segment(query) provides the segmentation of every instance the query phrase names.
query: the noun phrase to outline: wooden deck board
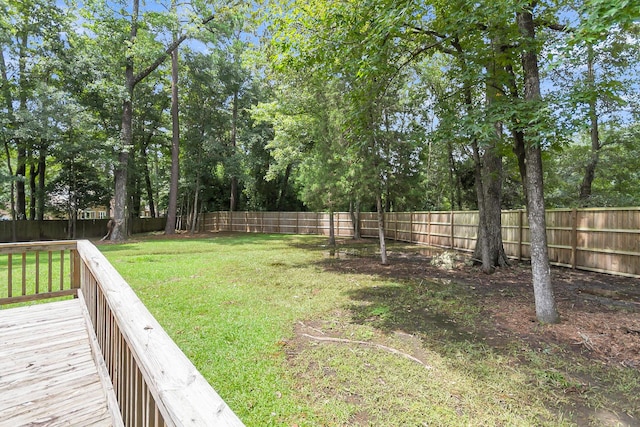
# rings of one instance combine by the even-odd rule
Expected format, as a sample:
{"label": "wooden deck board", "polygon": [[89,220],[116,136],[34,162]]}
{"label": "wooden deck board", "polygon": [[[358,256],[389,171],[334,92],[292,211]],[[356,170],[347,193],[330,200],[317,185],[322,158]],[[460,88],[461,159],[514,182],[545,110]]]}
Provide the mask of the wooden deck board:
{"label": "wooden deck board", "polygon": [[106,388],[102,383],[90,344],[90,338],[80,301],[76,299],[10,309],[0,310],[0,426],[52,426],[75,425],[110,426],[114,424],[107,403]]}

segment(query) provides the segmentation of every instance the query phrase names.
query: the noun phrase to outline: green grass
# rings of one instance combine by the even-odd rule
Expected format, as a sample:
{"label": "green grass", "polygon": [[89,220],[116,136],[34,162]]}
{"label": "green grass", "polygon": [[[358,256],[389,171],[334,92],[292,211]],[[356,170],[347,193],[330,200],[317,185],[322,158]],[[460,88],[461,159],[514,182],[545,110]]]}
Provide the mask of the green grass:
{"label": "green grass", "polygon": [[[558,410],[570,404],[562,390],[581,385],[558,356],[519,349],[512,354],[492,350],[473,331],[474,324],[482,321],[475,303],[456,284],[431,282],[426,278],[398,282],[373,275],[341,273],[329,267],[337,260],[326,257],[323,238],[312,236],[284,236],[238,234],[205,239],[151,240],[99,247],[175,341],[247,426],[336,426],[359,425],[392,426],[509,426],[572,425],[569,411],[566,419]],[[594,406],[611,403],[594,390],[588,400]],[[302,333],[320,337],[334,337],[350,341],[334,342],[303,338]],[[637,390],[631,377],[620,390]],[[623,374],[601,373],[616,376],[610,381],[619,381]],[[402,354],[417,357],[423,364],[410,360]],[[399,353],[386,352],[381,346],[394,349]]]}

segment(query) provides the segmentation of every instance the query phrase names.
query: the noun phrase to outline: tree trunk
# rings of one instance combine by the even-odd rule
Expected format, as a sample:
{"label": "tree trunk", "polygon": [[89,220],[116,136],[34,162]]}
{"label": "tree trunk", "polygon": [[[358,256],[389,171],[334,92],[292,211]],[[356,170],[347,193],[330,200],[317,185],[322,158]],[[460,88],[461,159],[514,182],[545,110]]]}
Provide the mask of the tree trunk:
{"label": "tree trunk", "polygon": [[335,228],[334,213],[333,208],[331,208],[329,212],[329,240],[328,245],[332,247],[336,247],[335,231],[334,226]]}
{"label": "tree trunk", "polygon": [[[525,140],[523,131],[519,129],[519,125],[517,117],[513,117],[512,122],[512,131],[514,143],[513,151],[517,158],[523,193],[525,200],[525,207],[527,204],[527,186],[525,152]],[[508,86],[511,98],[515,100],[520,97],[517,85],[517,81],[513,67],[513,65],[509,63],[505,67],[508,77]]]}
{"label": "tree trunk", "polygon": [[[8,173],[11,178],[10,183],[10,207],[12,223],[12,241],[16,242],[16,230],[15,189],[15,181],[13,178],[13,167],[11,161],[9,142],[8,137],[4,141],[4,146]],[[14,123],[13,104],[7,72],[6,64],[3,51],[0,48],[0,75],[2,79],[2,84],[0,85],[2,88],[7,110],[7,113],[10,123]]]}
{"label": "tree trunk", "polygon": [[150,172],[148,164],[147,145],[144,145],[141,151],[142,164],[145,183],[145,190],[149,206],[150,216],[153,218],[157,217],[155,206],[154,198],[153,189],[150,176]]}
{"label": "tree trunk", "polygon": [[[123,102],[123,108],[121,138],[122,147],[118,157],[118,162],[115,169],[114,220],[114,227],[111,240],[116,241],[124,240],[127,236],[125,207],[127,196],[126,192],[128,157],[128,152],[132,142],[132,121],[133,113],[132,108],[133,92],[136,84],[143,80],[170,56],[188,36],[182,35],[173,41],[169,47],[152,63],[134,76],[134,60],[131,52],[127,52],[125,68],[125,85],[127,92],[127,97]],[[139,0],[132,0],[131,27],[129,41],[131,45],[135,44],[137,35],[137,23],[139,12]],[[215,15],[211,15],[200,23],[204,25],[214,19]],[[168,227],[172,224],[167,220]]]}
{"label": "tree trunk", "polygon": [[193,209],[191,225],[190,229],[190,233],[195,233],[197,225],[198,219],[199,194],[200,186],[200,180],[196,178],[196,184],[195,189]]}
{"label": "tree trunk", "polygon": [[[114,201],[114,225],[111,237],[111,241],[122,241],[126,239],[128,234],[126,216],[127,194],[128,169],[129,165],[129,151],[132,140],[132,105],[133,87],[128,85],[128,98],[123,103],[123,110],[121,134],[122,145],[115,168],[114,175],[115,180]],[[127,68],[127,74],[132,73],[132,69]]]}
{"label": "tree trunk", "polygon": [[478,207],[478,214],[479,218],[478,225],[478,233],[473,258],[481,262],[482,266],[482,271],[486,274],[494,273],[495,267],[491,261],[491,257],[489,239],[489,232],[487,224],[487,212],[486,208],[487,202],[485,198],[486,194],[484,189],[483,176],[482,156],[480,154],[477,142],[474,140],[472,144],[474,161],[474,172],[476,192]]}
{"label": "tree trunk", "polygon": [[[115,180],[114,199],[114,225],[111,237],[111,241],[122,241],[126,239],[128,234],[126,216],[127,190],[129,155],[129,151],[132,145],[133,95],[135,84],[133,55],[131,52],[127,52],[125,68],[125,79],[126,97],[123,102],[123,109],[121,127],[121,145],[114,173]],[[132,5],[131,25],[129,43],[135,44],[137,33],[137,25],[139,6],[139,0],[133,0]]]}
{"label": "tree trunk", "polygon": [[378,229],[379,239],[381,258],[381,265],[387,265],[388,263],[386,248],[385,236],[384,213],[383,207],[382,198],[378,193],[376,196],[377,216],[378,220]]}
{"label": "tree trunk", "polygon": [[[595,173],[599,160],[599,152],[602,147],[600,141],[599,135],[598,118],[596,102],[596,98],[592,95],[589,99],[590,136],[591,146],[589,163],[586,164],[584,176],[580,188],[580,193],[579,197],[581,201],[581,206],[587,206],[592,193],[592,184],[595,177]],[[588,46],[587,75],[587,83],[592,91],[595,92],[595,83],[593,49],[591,45]]]}
{"label": "tree trunk", "polygon": [[[503,267],[509,264],[504,249],[502,235],[501,211],[502,201],[502,186],[503,174],[502,157],[499,153],[498,146],[502,138],[502,123],[496,121],[494,125],[495,133],[492,139],[487,143],[481,158],[480,178],[482,184],[478,189],[481,193],[478,198],[483,202],[482,208],[484,212],[484,221],[479,224],[484,227],[481,234],[483,238],[478,241],[483,247],[479,250],[482,256],[483,273],[492,273],[496,267]],[[488,109],[496,101],[498,82],[496,76],[498,67],[494,60],[489,67],[491,75],[486,88],[486,100]],[[497,55],[501,54],[499,48],[493,48]],[[500,44],[493,40],[494,46]]]}
{"label": "tree trunk", "polygon": [[285,206],[285,201],[287,194],[288,183],[290,176],[292,168],[292,164],[288,164],[285,170],[285,174],[283,178],[280,193],[277,200],[276,209],[279,211],[283,210]]}
{"label": "tree trunk", "polygon": [[[537,319],[543,323],[559,323],[559,316],[556,306],[551,280],[546,231],[542,160],[540,142],[534,141],[527,144],[525,149],[526,161],[528,212],[530,235],[531,264],[536,312]],[[517,12],[516,17],[519,30],[525,41],[531,44],[522,55],[522,63],[525,79],[525,86],[524,95],[525,101],[535,108],[535,104],[540,102],[541,98],[537,53],[533,46],[535,41],[535,30],[532,12],[533,4],[527,9]]]}
{"label": "tree trunk", "polygon": [[358,201],[355,202],[351,201],[349,205],[349,213],[352,221],[353,233],[353,239],[361,239],[360,230],[360,225],[359,221],[360,215],[360,202]]}
{"label": "tree trunk", "polygon": [[46,154],[47,150],[42,146],[39,153],[38,165],[38,169],[39,175],[38,186],[36,195],[37,199],[36,208],[37,220],[41,221],[44,220],[45,201],[46,191],[45,187],[46,169]]}
{"label": "tree trunk", "polygon": [[[498,153],[497,144],[502,135],[502,123],[494,123],[495,135],[493,140],[487,142],[482,153],[476,140],[472,141],[474,164],[474,171],[476,186],[476,195],[478,203],[479,223],[478,234],[473,258],[481,260],[483,272],[487,274],[493,273],[496,267],[508,265],[508,261],[503,248],[501,218],[502,175],[502,158]],[[491,63],[488,69],[492,72],[486,87],[486,99],[488,109],[495,100],[497,83],[494,78],[497,71],[495,64]],[[470,84],[465,84],[465,102],[468,114],[473,114],[473,106],[471,88]]]}
{"label": "tree trunk", "polygon": [[[172,85],[171,88],[172,99],[171,104],[172,128],[171,165],[170,180],[169,199],[167,213],[167,221],[165,227],[165,234],[170,235],[175,233],[176,226],[177,204],[179,181],[179,150],[180,152],[179,113],[178,84],[178,49],[176,48],[171,54]],[[176,7],[175,0],[172,0],[172,8]],[[174,35],[174,42],[177,36]]]}
{"label": "tree trunk", "polygon": [[[27,157],[27,142],[23,136],[22,138],[16,138],[17,150],[16,185],[16,216],[18,220],[26,219],[26,192],[25,185]],[[27,110],[27,100],[26,87],[27,83],[26,70],[28,35],[25,31],[21,37],[19,49],[19,57],[18,61],[19,65],[19,111],[25,115]]]}
{"label": "tree trunk", "polygon": [[[237,140],[237,129],[238,107],[238,90],[235,90],[233,94],[232,113],[231,146],[232,144],[233,156],[237,155],[236,154]],[[230,203],[230,211],[235,211],[237,208],[238,184],[238,178],[235,174],[231,178]]]}
{"label": "tree trunk", "polygon": [[29,188],[30,192],[29,213],[29,220],[36,220],[36,210],[37,188],[37,184],[38,170],[36,165],[32,161],[29,168]]}
{"label": "tree trunk", "polygon": [[450,196],[451,202],[451,206],[452,210],[457,206],[460,211],[462,209],[461,205],[462,201],[461,190],[462,186],[459,173],[456,166],[456,162],[454,158],[453,151],[453,147],[450,139],[447,143],[448,150],[449,172],[450,189],[451,191]]}

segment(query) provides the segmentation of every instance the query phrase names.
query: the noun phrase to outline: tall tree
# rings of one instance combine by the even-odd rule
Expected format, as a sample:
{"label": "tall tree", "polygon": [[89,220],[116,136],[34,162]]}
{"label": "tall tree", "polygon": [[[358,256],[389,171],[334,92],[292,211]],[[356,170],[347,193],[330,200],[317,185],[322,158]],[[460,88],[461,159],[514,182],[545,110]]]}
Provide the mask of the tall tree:
{"label": "tall tree", "polygon": [[[530,137],[525,149],[526,163],[527,207],[530,231],[530,239],[531,261],[536,313],[537,319],[544,323],[559,323],[559,314],[557,310],[552,286],[547,244],[543,177],[541,140],[535,133],[535,127],[525,130],[525,135]],[[535,3],[531,2],[516,12],[517,24],[523,38],[522,67],[524,74],[524,99],[535,116],[541,106],[540,77],[539,73],[535,26],[533,16]]]}
{"label": "tall tree", "polygon": [[[167,210],[167,219],[165,227],[165,234],[171,235],[175,233],[176,223],[179,178],[180,146],[179,108],[178,91],[178,81],[179,73],[178,64],[179,54],[177,46],[171,53],[171,107],[172,129],[171,160],[171,167],[169,193],[169,198]],[[175,0],[172,0],[171,5],[172,12],[177,16],[177,5]],[[174,44],[177,39],[177,34],[174,30],[173,35]]]}
{"label": "tall tree", "polygon": [[[142,67],[140,71],[135,72],[136,58],[136,45],[138,41],[138,36],[140,12],[140,0],[131,0],[130,28],[125,59],[124,79],[125,95],[122,105],[121,138],[117,161],[114,173],[115,180],[114,203],[114,227],[111,236],[111,240],[116,241],[124,240],[127,236],[126,213],[128,171],[129,163],[129,155],[132,144],[133,97],[136,85],[146,78],[169,57],[174,50],[188,37],[188,33],[184,33],[177,38],[161,53],[156,55],[151,63]],[[200,25],[206,25],[215,18],[213,14],[201,21]]]}

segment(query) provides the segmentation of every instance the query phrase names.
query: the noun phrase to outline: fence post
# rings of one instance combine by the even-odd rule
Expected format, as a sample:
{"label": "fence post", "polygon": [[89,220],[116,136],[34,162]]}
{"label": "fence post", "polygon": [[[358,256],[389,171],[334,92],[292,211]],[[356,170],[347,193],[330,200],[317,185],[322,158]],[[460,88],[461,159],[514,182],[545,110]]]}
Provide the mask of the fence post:
{"label": "fence post", "polygon": [[414,213],[412,210],[410,213],[409,223],[410,225],[410,237],[409,242],[410,244],[413,243],[413,217]]}
{"label": "fence post", "polygon": [[397,236],[398,232],[398,223],[399,221],[397,212],[394,212],[394,216],[395,220],[394,225],[394,240],[396,241],[398,240]]}
{"label": "fence post", "polygon": [[450,214],[451,228],[450,232],[451,232],[450,236],[451,242],[451,249],[454,249],[454,236],[455,238],[454,231],[454,211],[451,211]]}

